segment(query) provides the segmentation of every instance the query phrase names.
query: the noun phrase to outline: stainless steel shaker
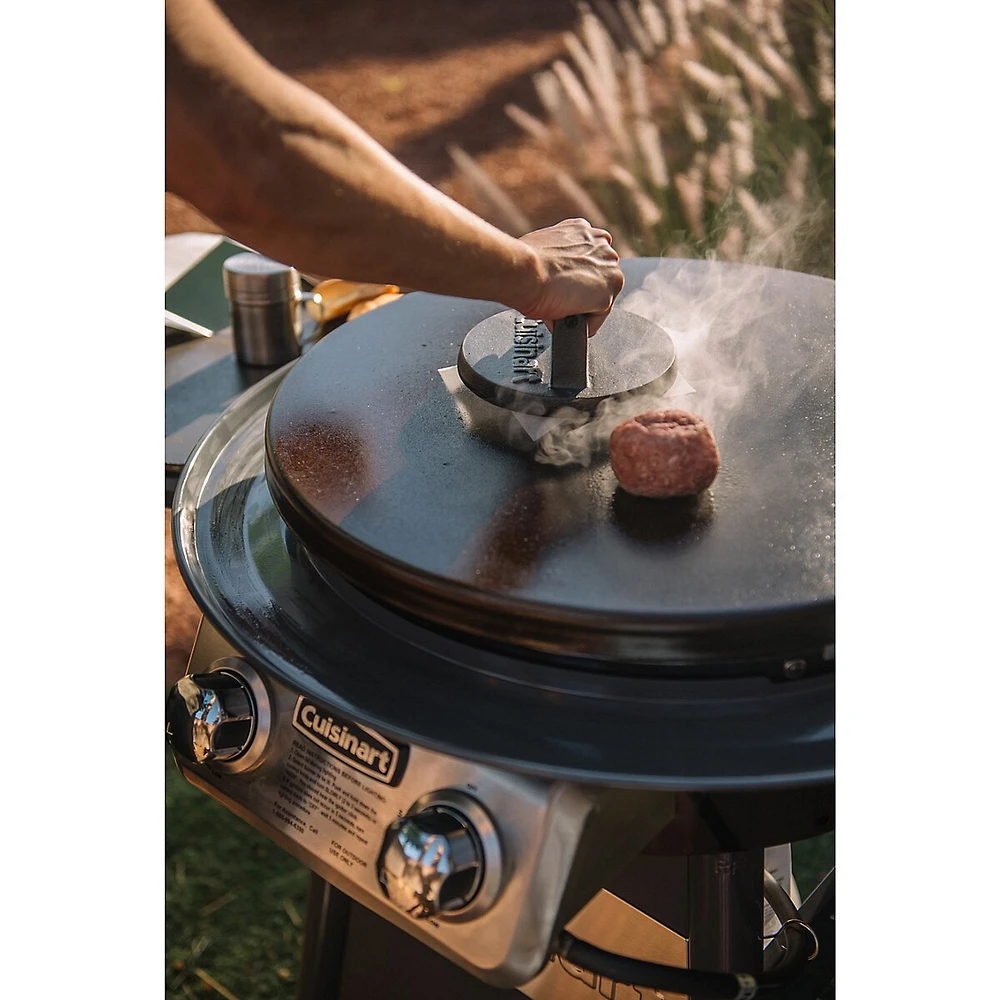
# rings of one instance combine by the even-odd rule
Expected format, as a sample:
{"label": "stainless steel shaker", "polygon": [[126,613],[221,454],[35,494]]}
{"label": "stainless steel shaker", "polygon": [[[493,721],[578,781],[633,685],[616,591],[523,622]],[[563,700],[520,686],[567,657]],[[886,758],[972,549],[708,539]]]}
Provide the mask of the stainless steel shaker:
{"label": "stainless steel shaker", "polygon": [[300,339],[302,324],[299,304],[302,297],[299,275],[295,269],[255,253],[247,252],[229,257],[223,264],[223,282],[226,296],[230,304],[233,337],[237,358],[243,364],[256,367],[277,367],[297,358],[301,352]]}

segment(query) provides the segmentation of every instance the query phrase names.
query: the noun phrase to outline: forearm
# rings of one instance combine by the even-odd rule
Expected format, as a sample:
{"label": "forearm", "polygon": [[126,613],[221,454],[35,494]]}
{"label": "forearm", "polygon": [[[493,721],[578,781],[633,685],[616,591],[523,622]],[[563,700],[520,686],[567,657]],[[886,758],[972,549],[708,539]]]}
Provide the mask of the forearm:
{"label": "forearm", "polygon": [[167,186],[193,203],[235,238],[308,273],[362,280],[382,281],[454,295],[494,300],[526,309],[542,280],[537,255],[530,245],[502,233],[416,177],[325,100],[272,67],[253,51],[211,5],[198,0],[171,0],[167,4]]}

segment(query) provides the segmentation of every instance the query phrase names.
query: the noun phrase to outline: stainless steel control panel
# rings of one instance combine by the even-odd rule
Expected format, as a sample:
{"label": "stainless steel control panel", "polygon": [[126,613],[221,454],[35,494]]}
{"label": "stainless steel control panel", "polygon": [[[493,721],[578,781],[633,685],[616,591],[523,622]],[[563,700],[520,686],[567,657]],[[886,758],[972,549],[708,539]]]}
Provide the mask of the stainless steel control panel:
{"label": "stainless steel control panel", "polygon": [[[663,793],[622,792],[540,780],[479,765],[394,740],[258,672],[203,621],[189,664],[188,677],[172,692],[167,724],[177,760],[187,778],[289,851],[325,880],[490,984],[506,988],[523,985],[546,965],[553,934],[601,888],[601,881],[612,867],[634,855],[672,817],[672,797]],[[252,724],[245,725],[247,693],[253,698]]]}

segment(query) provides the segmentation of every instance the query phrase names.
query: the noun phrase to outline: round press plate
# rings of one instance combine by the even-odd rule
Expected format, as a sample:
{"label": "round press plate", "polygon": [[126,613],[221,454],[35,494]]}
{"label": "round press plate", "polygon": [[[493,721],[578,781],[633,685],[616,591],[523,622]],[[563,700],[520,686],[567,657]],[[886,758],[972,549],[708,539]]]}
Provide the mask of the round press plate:
{"label": "round press plate", "polygon": [[615,308],[589,343],[589,385],[576,391],[551,389],[552,335],[544,324],[527,319],[512,309],[494,314],[473,327],[463,340],[458,360],[458,371],[465,385],[483,399],[503,407],[540,415],[552,413],[564,407],[592,411],[607,398],[643,391],[665,391],[675,379],[675,348],[669,334],[657,324],[624,309]]}

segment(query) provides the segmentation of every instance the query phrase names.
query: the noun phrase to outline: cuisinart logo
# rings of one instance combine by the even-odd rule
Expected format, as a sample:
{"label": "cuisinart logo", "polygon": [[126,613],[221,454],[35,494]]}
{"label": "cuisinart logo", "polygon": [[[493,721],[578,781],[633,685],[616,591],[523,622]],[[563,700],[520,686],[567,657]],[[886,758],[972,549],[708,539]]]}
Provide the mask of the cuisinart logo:
{"label": "cuisinart logo", "polygon": [[318,706],[304,697],[298,697],[291,724],[313,742],[334,756],[377,781],[390,785],[397,785],[402,778],[408,753],[407,746],[394,744],[370,730],[339,716],[327,708]]}
{"label": "cuisinart logo", "polygon": [[542,335],[538,331],[539,321],[517,316],[514,325],[514,343],[512,359],[512,383],[539,383],[543,379],[538,367],[537,358],[542,348]]}

